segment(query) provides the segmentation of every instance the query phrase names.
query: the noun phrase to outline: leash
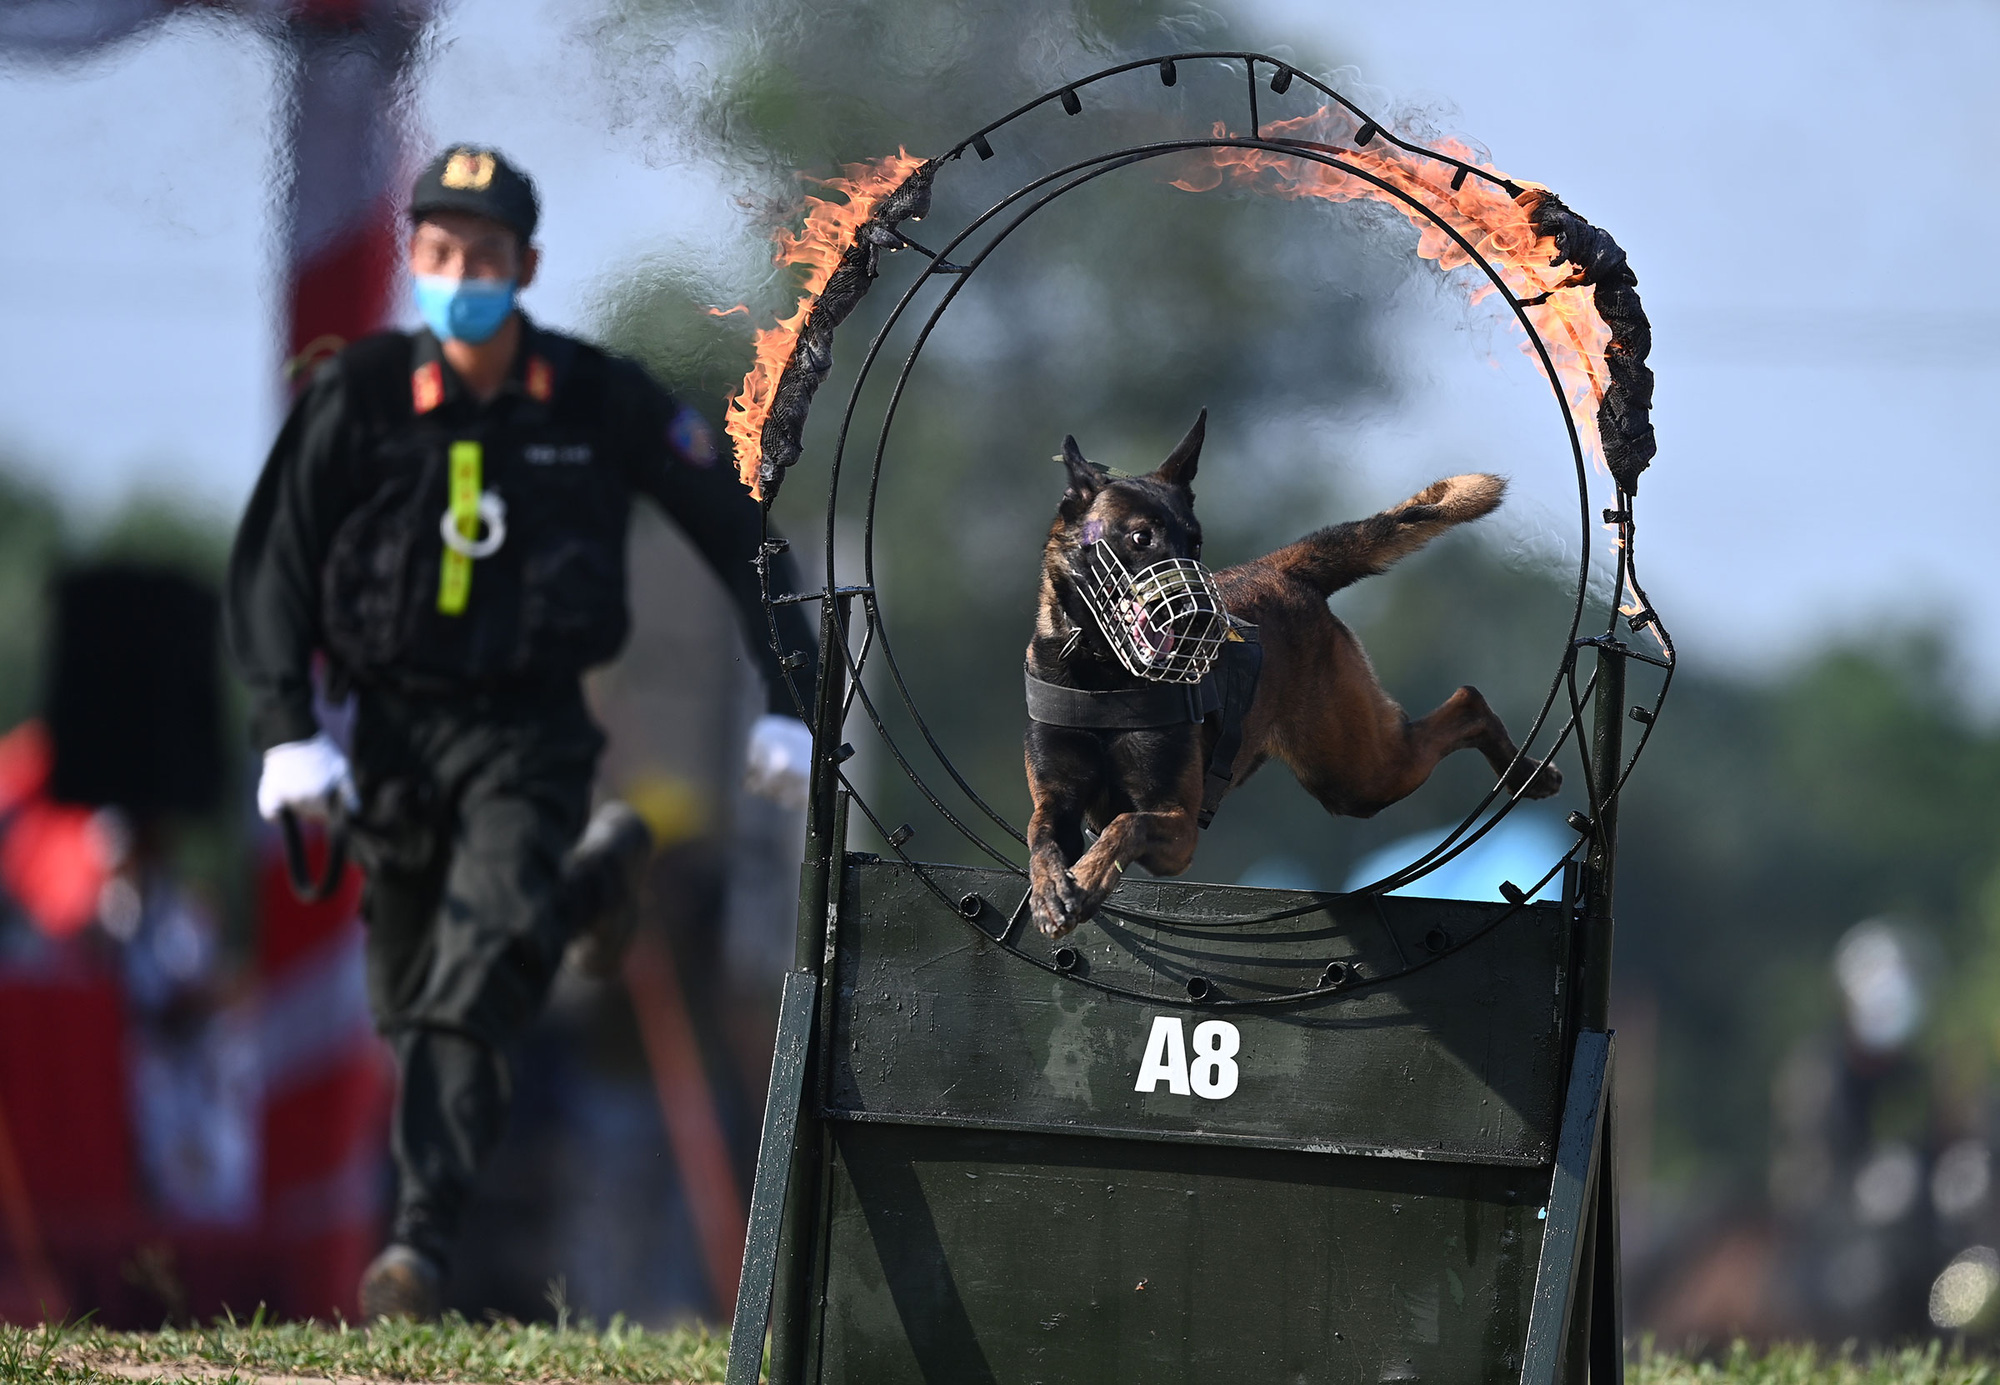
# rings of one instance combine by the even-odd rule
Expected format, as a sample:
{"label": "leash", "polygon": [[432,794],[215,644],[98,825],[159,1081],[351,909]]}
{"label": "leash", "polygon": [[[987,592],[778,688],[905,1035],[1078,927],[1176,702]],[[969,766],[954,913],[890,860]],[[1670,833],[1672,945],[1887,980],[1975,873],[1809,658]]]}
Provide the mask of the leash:
{"label": "leash", "polygon": [[279,822],[284,848],[287,872],[294,895],[304,903],[320,903],[332,898],[340,889],[346,868],[348,849],[348,826],[346,812],[335,795],[330,805],[327,820],[327,851],[322,878],[313,878],[306,851],[302,827],[296,813],[289,807],[280,809]]}

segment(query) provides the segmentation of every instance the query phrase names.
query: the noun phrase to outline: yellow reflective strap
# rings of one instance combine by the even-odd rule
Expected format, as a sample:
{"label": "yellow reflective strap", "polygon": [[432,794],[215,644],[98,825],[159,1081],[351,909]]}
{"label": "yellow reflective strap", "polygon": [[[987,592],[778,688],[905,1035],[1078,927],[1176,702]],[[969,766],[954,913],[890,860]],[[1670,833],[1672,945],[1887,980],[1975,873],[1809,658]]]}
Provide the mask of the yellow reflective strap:
{"label": "yellow reflective strap", "polygon": [[[477,441],[458,441],[451,444],[449,452],[449,509],[456,531],[467,540],[477,539],[479,530],[479,505],[482,489],[482,445]],[[448,547],[443,550],[437,606],[440,613],[455,616],[462,614],[468,604],[473,559]]]}

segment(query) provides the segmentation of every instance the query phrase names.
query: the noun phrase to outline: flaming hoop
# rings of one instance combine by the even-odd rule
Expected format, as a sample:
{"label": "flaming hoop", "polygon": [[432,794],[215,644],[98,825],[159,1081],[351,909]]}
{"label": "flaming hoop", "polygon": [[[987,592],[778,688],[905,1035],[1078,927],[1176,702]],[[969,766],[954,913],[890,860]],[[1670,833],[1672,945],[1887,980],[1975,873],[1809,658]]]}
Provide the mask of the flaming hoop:
{"label": "flaming hoop", "polygon": [[773,326],[755,331],[753,364],[728,404],[724,427],[734,444],[739,476],[754,498],[767,502],[800,452],[800,433],[814,392],[830,367],[832,334],[877,276],[880,252],[906,243],[894,227],[904,219],[921,219],[929,204],[929,184],[936,166],[900,150],[896,155],[846,167],[846,177],[823,180],[843,201],[808,196],[804,227],[797,235],[782,227],[776,235],[778,266],[806,268],[803,294],[792,313]]}
{"label": "flaming hoop", "polygon": [[[785,320],[756,334],[756,360],[731,404],[729,426],[746,486],[767,505],[798,456],[807,408],[832,362],[833,333],[880,273],[882,251],[911,247],[927,261],[878,329],[849,395],[830,467],[824,588],[793,595],[765,591],[767,605],[819,599],[830,644],[825,688],[792,690],[801,715],[816,725],[815,794],[843,788],[899,859],[991,941],[1054,973],[1063,968],[1021,951],[1014,941],[1023,907],[1000,935],[990,933],[903,850],[913,830],[886,826],[844,776],[841,726],[857,702],[896,764],[939,817],[986,857],[1019,874],[1017,862],[975,824],[981,816],[1019,845],[1023,834],[980,795],[953,764],[914,701],[894,654],[875,587],[874,513],[895,410],[932,330],[971,276],[1006,239],[1052,202],[1115,170],[1163,159],[1173,185],[1192,192],[1235,186],[1292,198],[1385,203],[1418,228],[1418,255],[1447,270],[1468,266],[1481,276],[1473,301],[1497,296],[1523,331],[1523,347],[1548,381],[1561,414],[1577,478],[1582,543],[1570,625],[1555,676],[1519,755],[1551,757],[1575,736],[1592,811],[1570,815],[1579,838],[1531,888],[1501,888],[1517,910],[1605,836],[1620,791],[1646,745],[1673,678],[1674,644],[1635,575],[1634,491],[1656,451],[1651,423],[1650,331],[1624,251],[1545,188],[1509,179],[1461,142],[1428,147],[1403,139],[1324,82],[1263,53],[1206,52],[1145,59],[1108,68],[1036,98],[928,161],[907,154],[850,167],[829,184],[844,200],[811,198],[803,230],[779,235],[778,263],[806,267],[806,295]],[[1114,149],[1045,173],[1002,196],[933,251],[899,229],[929,209],[934,179],[968,155],[991,159],[994,139],[1030,112],[1053,105],[1075,118],[1090,87],[1150,71],[1173,87],[1181,63],[1231,64],[1247,77],[1247,134],[1218,121],[1204,133]],[[843,587],[836,572],[837,502],[858,402],[887,341],[927,288],[943,285],[896,377],[872,450],[862,542],[863,581]],[[1461,854],[1508,814],[1520,794],[1496,785],[1433,850],[1358,893],[1397,891]],[[1596,551],[1591,494],[1592,471],[1607,472],[1616,494],[1601,521],[1614,532],[1613,613],[1603,634],[1582,633]],[[1642,731],[1628,756],[1620,748],[1625,661],[1662,671],[1652,704],[1629,709]],[[1267,122],[1259,110],[1265,91],[1280,97],[1297,84],[1323,98],[1314,111]],[[899,745],[876,701],[891,690],[923,738],[924,752]],[[915,764],[926,751],[972,810],[955,812]],[[1292,993],[1203,1002],[1244,1006],[1285,1004],[1321,994],[1324,981]],[[1119,906],[1116,894],[1104,914],[1162,926],[1191,924]],[[1485,928],[1410,962],[1405,970],[1428,965],[1470,944]],[[1306,912],[1315,905],[1248,919],[1199,919],[1201,927],[1255,923]],[[1631,632],[1647,631],[1657,654],[1620,640],[1619,616]],[[1579,683],[1579,655],[1596,650],[1600,670]],[[857,598],[864,617],[856,649],[846,615]],[[870,690],[870,664],[883,667],[893,688]],[[1597,710],[1586,747],[1584,705],[1595,691]],[[1076,983],[1118,991],[1084,975]]]}
{"label": "flaming hoop", "polygon": [[[1414,151],[1383,137],[1380,128],[1345,106],[1328,103],[1310,115],[1266,124],[1259,139],[1329,153],[1371,177],[1354,176],[1338,164],[1303,162],[1294,155],[1235,143],[1223,121],[1214,124],[1214,136],[1232,143],[1192,156],[1173,185],[1191,193],[1235,186],[1293,199],[1312,198],[1336,203],[1367,199],[1388,206],[1407,218],[1420,233],[1416,254],[1447,272],[1483,259],[1531,320],[1571,406],[1585,423],[1586,446],[1629,493],[1656,452],[1650,418],[1652,379],[1645,362],[1651,335],[1623,252],[1609,236],[1577,218],[1546,188],[1509,179],[1459,140],[1442,140],[1438,152]],[[1476,283],[1470,299],[1476,304],[1496,292],[1492,282]],[[1455,239],[1434,222],[1438,216],[1460,233]],[[1521,348],[1541,367],[1533,346],[1525,339]]]}

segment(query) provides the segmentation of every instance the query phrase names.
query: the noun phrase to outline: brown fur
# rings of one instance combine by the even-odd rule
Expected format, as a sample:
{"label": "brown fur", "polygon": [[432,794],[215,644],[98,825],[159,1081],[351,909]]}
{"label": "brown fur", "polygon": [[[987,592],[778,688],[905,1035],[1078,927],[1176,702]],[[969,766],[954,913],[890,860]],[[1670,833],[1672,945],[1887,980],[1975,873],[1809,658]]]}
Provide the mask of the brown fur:
{"label": "brown fur", "polygon": [[[1472,748],[1528,798],[1547,797],[1560,788],[1559,770],[1519,755],[1502,722],[1475,688],[1463,686],[1433,712],[1412,721],[1382,687],[1359,640],[1326,606],[1330,593],[1383,570],[1450,528],[1483,517],[1501,504],[1506,484],[1496,476],[1473,474],[1445,478],[1379,515],[1322,529],[1256,560],[1215,573],[1230,613],[1259,626],[1264,665],[1234,770],[1234,788],[1271,757],[1282,761],[1331,814],[1368,817],[1417,790],[1447,754]],[[1030,724],[1025,757],[1034,810],[1029,827],[1032,915],[1044,934],[1058,938],[1095,912],[1134,861],[1155,875],[1177,875],[1192,862],[1205,766],[1221,727],[1213,715],[1205,725],[1118,732]],[[1041,595],[1028,666],[1041,679],[1099,690],[1136,684],[1111,658],[1076,600],[1072,570],[1084,523],[1096,521],[1111,542],[1146,531],[1147,547],[1130,553],[1133,562],[1199,554],[1201,538],[1190,489],[1205,429],[1201,420],[1159,470],[1145,477],[1113,478],[1065,441],[1071,484],[1045,546]],[[1100,834],[1085,850],[1083,826]]]}

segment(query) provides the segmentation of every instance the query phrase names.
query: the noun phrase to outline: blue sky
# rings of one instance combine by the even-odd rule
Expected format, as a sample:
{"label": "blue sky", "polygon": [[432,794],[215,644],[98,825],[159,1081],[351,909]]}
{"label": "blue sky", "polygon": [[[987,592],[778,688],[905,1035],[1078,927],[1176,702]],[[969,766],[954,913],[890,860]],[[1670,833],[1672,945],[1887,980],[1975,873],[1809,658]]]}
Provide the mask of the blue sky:
{"label": "blue sky", "polygon": [[[1423,108],[1440,128],[1481,140],[1504,170],[1554,187],[1631,251],[1656,328],[1661,456],[1641,489],[1650,579],[1688,654],[1750,667],[1785,658],[1814,639],[1925,613],[1955,624],[1972,671],[2000,675],[2000,604],[1988,599],[1989,517],[2000,505],[2000,451],[1986,417],[2000,397],[2000,270],[1983,245],[1999,222],[2000,7],[1987,0],[1594,6],[1586,18],[1491,4],[1344,7],[1317,0],[1258,0],[1246,10],[1260,39],[1352,62],[1376,109]],[[0,455],[46,481],[84,514],[103,513],[136,486],[172,492],[221,515],[240,506],[276,422],[272,126],[279,92],[273,56],[223,20],[195,15],[64,71],[0,68],[0,185],[9,188],[0,360]],[[739,223],[731,190],[706,169],[665,161],[661,138],[589,79],[588,10],[547,0],[486,0],[449,11],[419,98],[425,141],[479,137],[511,150],[545,186],[547,271],[528,306],[549,323],[587,330],[601,289],[648,256],[702,251]],[[1361,420],[1369,498],[1481,461],[1518,477],[1517,525],[1562,512],[1561,471],[1546,462],[1547,399],[1514,363],[1511,344],[1442,306],[1413,314],[1404,351],[1414,385],[1394,414]]]}

